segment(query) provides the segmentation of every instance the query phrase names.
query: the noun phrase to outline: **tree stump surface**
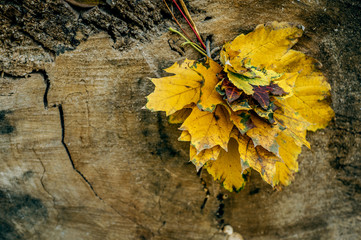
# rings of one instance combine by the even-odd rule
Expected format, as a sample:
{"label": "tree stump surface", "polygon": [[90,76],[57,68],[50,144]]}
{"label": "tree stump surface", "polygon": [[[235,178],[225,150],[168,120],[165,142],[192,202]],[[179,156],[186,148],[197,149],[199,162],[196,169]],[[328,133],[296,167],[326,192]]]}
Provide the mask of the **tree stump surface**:
{"label": "tree stump surface", "polygon": [[[181,40],[166,29],[174,24],[162,1],[107,0],[92,8],[82,8],[61,0],[0,0],[0,9],[0,170],[0,239],[231,239],[219,229],[222,224],[229,224],[246,239],[358,239],[361,235],[361,136],[361,100],[360,96],[361,56],[361,2],[349,0],[302,0],[298,1],[258,0],[188,0],[189,9],[203,37],[212,36],[212,47],[218,47],[240,34],[252,31],[257,25],[273,21],[285,21],[303,25],[306,32],[294,48],[318,59],[323,66],[322,70],[332,87],[332,106],[337,116],[326,129],[307,133],[312,150],[304,148],[299,158],[299,170],[292,184],[281,191],[275,191],[254,171],[250,181],[240,193],[228,193],[205,172],[198,176],[194,166],[188,162],[188,144],[176,141],[180,133],[177,125],[169,125],[164,113],[155,113],[142,109],[146,102],[145,97],[155,88],[148,78],[167,76],[163,69],[184,58],[195,59],[201,57],[191,49],[180,47]],[[210,189],[208,199],[204,188]],[[222,194],[229,197],[220,201]]]}

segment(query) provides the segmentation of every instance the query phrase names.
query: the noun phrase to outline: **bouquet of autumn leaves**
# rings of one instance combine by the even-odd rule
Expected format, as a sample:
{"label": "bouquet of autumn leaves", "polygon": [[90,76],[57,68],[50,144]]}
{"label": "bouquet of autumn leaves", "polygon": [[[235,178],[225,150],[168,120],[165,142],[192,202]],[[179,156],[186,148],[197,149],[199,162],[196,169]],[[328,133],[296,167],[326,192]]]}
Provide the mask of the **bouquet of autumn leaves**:
{"label": "bouquet of autumn leaves", "polygon": [[274,22],[269,24],[257,26],[254,31],[246,35],[240,35],[231,42],[224,45],[220,55],[221,65],[209,58],[203,61],[186,60],[181,63],[176,63],[164,71],[175,75],[151,80],[155,85],[155,90],[147,98],[146,108],[155,111],[165,111],[170,123],[182,124],[179,129],[183,131],[178,141],[190,141],[190,159],[198,171],[202,166],[216,179],[221,181],[226,189],[238,191],[244,187],[251,169],[259,172],[264,180],[274,187],[289,184],[298,168],[297,159],[303,145],[311,148],[306,138],[306,130],[314,131],[326,126],[334,114],[328,103],[330,87],[322,74],[316,67],[316,61],[302,53],[291,49],[303,32],[300,28],[291,24]]}

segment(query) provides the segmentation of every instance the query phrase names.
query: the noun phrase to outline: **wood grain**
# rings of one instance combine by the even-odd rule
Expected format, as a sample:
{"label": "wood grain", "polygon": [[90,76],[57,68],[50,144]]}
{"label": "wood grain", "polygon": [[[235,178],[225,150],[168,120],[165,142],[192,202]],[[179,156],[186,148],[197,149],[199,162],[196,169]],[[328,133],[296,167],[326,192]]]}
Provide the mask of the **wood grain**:
{"label": "wood grain", "polygon": [[[359,16],[360,4],[355,1],[233,1],[189,0],[191,14],[203,36],[212,35],[212,47],[220,46],[241,33],[248,33],[258,24],[276,20],[294,22],[305,26],[305,33],[295,48],[317,58],[323,65],[322,69],[332,87],[332,104],[337,116],[328,128],[308,135],[313,150],[304,149],[299,158],[300,168],[293,183],[282,191],[276,193],[254,172],[250,183],[239,193],[228,193],[205,172],[198,176],[194,166],[188,162],[189,146],[176,140],[180,134],[177,125],[169,125],[163,113],[155,113],[142,109],[146,102],[145,98],[154,88],[148,78],[166,76],[162,69],[183,58],[197,59],[199,55],[188,48],[177,51],[168,43],[169,38],[179,46],[178,38],[167,32],[165,25],[171,24],[171,18],[158,3],[143,1],[136,6],[136,1],[113,1],[82,12],[61,1],[39,2],[37,7],[29,2],[0,5],[0,18],[5,28],[1,28],[0,68],[3,72],[0,85],[0,239],[231,239],[219,227],[227,223],[246,239],[358,239],[360,233],[360,164],[361,120],[358,113],[361,106],[359,94],[361,68],[355,63],[361,59]],[[48,7],[49,11],[42,15],[34,14],[35,23],[22,11],[21,7],[35,11]],[[61,29],[73,29],[67,33],[61,32],[51,24],[41,23],[60,13],[64,20],[53,19]],[[153,20],[148,26],[142,19],[143,9],[159,9],[143,18]],[[121,15],[121,9],[131,9],[132,16]],[[19,62],[19,50],[26,61]]]}

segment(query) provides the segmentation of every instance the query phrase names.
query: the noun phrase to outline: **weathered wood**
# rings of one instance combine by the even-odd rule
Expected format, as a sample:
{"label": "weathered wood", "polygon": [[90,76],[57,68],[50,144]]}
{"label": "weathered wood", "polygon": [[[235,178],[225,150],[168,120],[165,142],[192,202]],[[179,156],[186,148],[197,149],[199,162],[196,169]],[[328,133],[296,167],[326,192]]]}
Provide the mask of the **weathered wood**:
{"label": "weathered wood", "polygon": [[[358,239],[360,235],[361,184],[360,147],[361,120],[359,112],[361,107],[359,78],[361,71],[360,21],[361,4],[356,1],[233,1],[193,0],[188,2],[198,28],[204,37],[212,35],[212,47],[220,46],[241,33],[248,33],[258,24],[276,20],[294,22],[305,26],[305,33],[296,48],[318,59],[323,65],[322,69],[332,87],[332,105],[336,113],[336,118],[327,129],[308,134],[312,150],[304,149],[299,158],[300,168],[293,184],[276,193],[254,172],[250,183],[239,193],[228,193],[205,172],[198,176],[193,165],[188,163],[188,145],[177,140],[180,133],[175,125],[169,125],[163,113],[153,113],[142,109],[146,102],[145,96],[154,89],[148,77],[166,76],[162,69],[185,57],[196,59],[198,55],[190,49],[179,49],[178,37],[166,32],[166,26],[171,24],[170,16],[165,11],[161,1],[109,1],[91,9],[79,9],[63,1],[0,1],[0,69],[3,73],[0,84],[0,239],[226,239],[227,235],[218,228],[223,224],[229,224],[246,239]],[[211,194],[206,199],[205,186]],[[228,198],[221,198],[220,194],[227,194]]]}

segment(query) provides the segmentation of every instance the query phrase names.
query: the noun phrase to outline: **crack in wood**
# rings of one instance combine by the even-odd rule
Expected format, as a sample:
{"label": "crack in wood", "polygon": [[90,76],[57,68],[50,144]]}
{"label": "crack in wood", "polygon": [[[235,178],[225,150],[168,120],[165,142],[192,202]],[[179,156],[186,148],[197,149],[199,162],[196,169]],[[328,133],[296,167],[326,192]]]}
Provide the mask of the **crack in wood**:
{"label": "crack in wood", "polygon": [[215,215],[218,222],[218,226],[221,230],[225,226],[224,213],[225,203],[224,205],[224,200],[228,198],[228,196],[227,194],[219,193],[217,196],[217,200],[219,201],[219,205],[217,211]]}
{"label": "crack in wood", "polygon": [[56,214],[57,225],[59,222],[59,212],[56,206],[55,199],[55,198],[49,191],[45,186],[44,183],[43,179],[46,172],[46,169],[43,162],[42,161],[40,157],[37,153],[33,147],[32,150],[35,155],[39,161],[43,169],[42,176],[40,178],[40,182],[44,190],[52,199],[53,204],[53,208],[55,209],[57,216]]}
{"label": "crack in wood", "polygon": [[45,85],[46,85],[45,91],[43,96],[43,100],[44,108],[47,109],[48,109],[48,98],[47,98],[50,87],[50,81],[49,77],[47,73],[44,69],[39,69],[41,70],[34,70],[24,75],[26,76],[16,76],[6,72],[2,71],[1,74],[1,78],[7,77],[8,78],[16,78],[14,79],[21,78],[27,78],[29,75],[37,73],[41,75],[43,77]]}
{"label": "crack in wood", "polygon": [[48,75],[46,71],[44,70],[38,70],[37,72],[42,75],[42,76],[44,80],[44,82],[46,85],[45,91],[43,97],[44,108],[47,109],[48,109],[48,98],[47,98],[50,87],[50,80]]}
{"label": "crack in wood", "polygon": [[185,54],[185,53],[184,49],[183,49],[177,45],[175,41],[171,39],[169,39],[168,42],[168,44],[171,50],[178,53],[180,56],[184,56]]}
{"label": "crack in wood", "polygon": [[[228,198],[228,194],[218,193],[216,197],[216,198],[219,202],[218,208],[215,214],[215,217],[218,224],[217,225],[217,229],[209,239],[211,240],[212,239],[218,235],[221,231],[225,225],[224,214],[224,209],[225,207],[224,200]],[[205,180],[202,176],[202,172],[203,168],[202,166],[197,173],[197,175],[200,179],[200,182],[206,195],[200,208],[202,213],[205,207],[208,200],[211,196],[210,191]]]}
{"label": "crack in wood", "polygon": [[61,127],[62,131],[62,137],[61,142],[67,154],[73,169],[76,171],[87,184],[90,188],[96,197],[100,199],[101,200],[103,200],[97,193],[90,182],[87,179],[82,172],[79,171],[75,166],[74,162],[72,158],[69,150],[64,140],[65,138],[65,131],[64,116],[63,109],[61,104],[59,104],[58,107],[60,118]]}
{"label": "crack in wood", "polygon": [[25,76],[19,76],[9,73],[10,72],[1,71],[1,75],[0,77],[2,78],[6,78],[4,77],[9,78],[15,78],[13,79],[20,78],[26,78],[27,73],[26,75],[25,73]]}
{"label": "crack in wood", "polygon": [[206,195],[202,204],[200,208],[202,212],[203,210],[204,209],[207,202],[210,196],[210,192],[208,188],[207,187],[206,181],[201,177],[201,175],[203,168],[201,167],[197,173],[197,174],[200,178],[200,183],[202,184],[203,188],[204,192],[205,190]]}
{"label": "crack in wood", "polygon": [[[108,206],[116,213],[121,217],[123,217],[129,220],[138,226],[146,230],[147,231],[153,236],[155,235],[151,229],[139,223],[135,218],[135,217],[133,218],[129,216],[122,214],[111,205],[107,203],[103,200],[101,199],[104,203],[104,204]],[[163,223],[163,225],[161,227],[165,225],[165,223]]]}

